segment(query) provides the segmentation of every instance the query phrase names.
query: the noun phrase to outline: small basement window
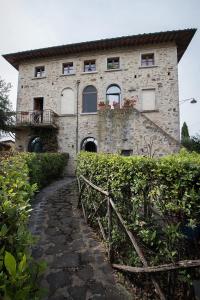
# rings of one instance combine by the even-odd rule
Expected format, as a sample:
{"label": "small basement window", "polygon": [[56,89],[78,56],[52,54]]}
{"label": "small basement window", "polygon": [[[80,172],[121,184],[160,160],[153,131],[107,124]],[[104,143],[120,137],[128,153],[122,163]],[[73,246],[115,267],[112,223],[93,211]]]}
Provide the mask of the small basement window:
{"label": "small basement window", "polygon": [[120,61],[119,57],[115,57],[117,58],[108,58],[107,61],[107,69],[110,70],[115,69],[119,69],[120,67]]}
{"label": "small basement window", "polygon": [[74,72],[73,62],[68,62],[70,63],[63,63],[63,67],[62,72],[64,75],[73,74]]}
{"label": "small basement window", "polygon": [[40,77],[44,77],[45,75],[45,67],[43,66],[38,66],[40,67],[36,67],[35,70],[35,77],[39,78]]}
{"label": "small basement window", "polygon": [[121,150],[121,155],[125,156],[129,156],[133,155],[133,150]]}
{"label": "small basement window", "polygon": [[84,61],[84,72],[91,72],[96,71],[96,64],[95,60],[87,60],[89,61]]}
{"label": "small basement window", "polygon": [[155,65],[154,53],[150,53],[146,54],[142,54],[141,57],[141,66],[142,66],[146,67]]}

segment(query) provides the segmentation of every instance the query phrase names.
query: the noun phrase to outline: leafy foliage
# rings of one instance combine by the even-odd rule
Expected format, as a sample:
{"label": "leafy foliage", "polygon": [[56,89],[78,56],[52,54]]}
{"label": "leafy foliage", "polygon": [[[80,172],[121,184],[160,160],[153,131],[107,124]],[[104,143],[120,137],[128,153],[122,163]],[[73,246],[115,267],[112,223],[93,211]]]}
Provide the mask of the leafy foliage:
{"label": "leafy foliage", "polygon": [[196,135],[198,136],[194,136],[188,139],[186,139],[182,140],[182,144],[187,150],[192,152],[193,151],[198,152],[196,153],[200,153],[200,135]]}
{"label": "leafy foliage", "polygon": [[40,298],[42,292],[38,287],[38,277],[44,269],[44,263],[36,263],[31,256],[29,248],[34,242],[34,238],[30,233],[27,226],[31,210],[30,201],[37,189],[60,175],[65,165],[66,157],[61,154],[37,154],[23,153],[17,155],[5,158],[0,161],[0,299],[9,300],[28,300],[32,299],[36,300]]}
{"label": "leafy foliage", "polygon": [[29,170],[30,182],[33,183],[37,183],[38,188],[44,187],[52,181],[58,178],[62,175],[64,168],[67,165],[68,155],[63,153],[57,154],[59,153],[44,153],[40,154],[32,153],[30,154],[26,153],[24,155],[26,159],[28,166]]}
{"label": "leafy foliage", "polygon": [[[200,229],[200,155],[183,151],[179,154],[160,158],[150,158],[137,156],[127,157],[123,157],[118,155],[104,154],[96,154],[84,152],[79,154],[78,159],[77,175],[81,174],[105,190],[109,190],[113,196],[114,200],[128,227],[137,237],[138,242],[142,248],[149,265],[153,265],[174,262],[183,259],[199,258],[199,247],[195,246],[198,241]],[[115,255],[115,262],[125,264],[141,266],[137,255],[122,232],[115,217],[113,217],[112,241]],[[84,194],[84,202],[90,215],[93,209],[92,202],[93,200],[97,206],[103,200],[96,192],[87,190]],[[99,212],[105,231],[107,232],[106,210],[103,207]],[[161,275],[163,287],[167,284],[171,275],[166,278],[165,275]],[[176,276],[178,283],[180,278],[188,279],[188,272],[182,277],[177,271]],[[97,220],[93,220],[93,226],[97,227]],[[176,299],[172,293],[170,297]],[[173,283],[177,282],[174,276]]]}
{"label": "leafy foliage", "polygon": [[11,84],[9,83],[7,84],[4,80],[0,78],[0,131],[9,131],[9,127],[12,123],[12,119],[11,106],[9,99],[9,93],[11,88]]}

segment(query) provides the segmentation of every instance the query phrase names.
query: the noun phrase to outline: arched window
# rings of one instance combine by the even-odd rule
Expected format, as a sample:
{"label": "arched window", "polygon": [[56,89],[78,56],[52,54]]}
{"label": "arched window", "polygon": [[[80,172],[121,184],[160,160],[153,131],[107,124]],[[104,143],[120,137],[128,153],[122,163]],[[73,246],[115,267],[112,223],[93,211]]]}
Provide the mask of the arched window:
{"label": "arched window", "polygon": [[75,112],[75,100],[74,91],[70,88],[66,88],[62,91],[61,95],[60,110],[60,114],[74,114]]}
{"label": "arched window", "polygon": [[28,151],[30,152],[34,152],[38,153],[43,152],[43,145],[40,137],[36,137],[32,139],[31,139],[28,146]]}
{"label": "arched window", "polygon": [[97,140],[95,138],[91,137],[88,137],[84,139],[83,140],[81,143],[81,150],[83,150],[89,152],[97,152]]}
{"label": "arched window", "polygon": [[85,87],[83,91],[83,103],[82,112],[96,112],[97,110],[97,91],[95,87],[91,85],[86,87]]}
{"label": "arched window", "polygon": [[118,103],[120,104],[121,98],[121,91],[120,86],[112,84],[114,85],[110,85],[107,90],[106,95],[106,99],[108,104],[112,106],[110,107],[113,108],[113,102]]}

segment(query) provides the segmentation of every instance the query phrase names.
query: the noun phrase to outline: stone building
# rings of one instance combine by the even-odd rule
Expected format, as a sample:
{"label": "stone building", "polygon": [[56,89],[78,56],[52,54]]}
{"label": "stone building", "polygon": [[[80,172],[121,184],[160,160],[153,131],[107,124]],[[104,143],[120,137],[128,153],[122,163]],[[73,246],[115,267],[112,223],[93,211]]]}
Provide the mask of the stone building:
{"label": "stone building", "polygon": [[2,55],[3,57],[19,71],[16,124],[16,149],[20,151],[55,151],[68,152],[70,156],[69,173],[73,170],[76,153],[82,149],[89,151],[101,151],[110,153],[155,155],[159,156],[178,151],[180,138],[179,117],[178,72],[178,64],[195,33],[195,29],[180,30],[137,35],[72,44]]}

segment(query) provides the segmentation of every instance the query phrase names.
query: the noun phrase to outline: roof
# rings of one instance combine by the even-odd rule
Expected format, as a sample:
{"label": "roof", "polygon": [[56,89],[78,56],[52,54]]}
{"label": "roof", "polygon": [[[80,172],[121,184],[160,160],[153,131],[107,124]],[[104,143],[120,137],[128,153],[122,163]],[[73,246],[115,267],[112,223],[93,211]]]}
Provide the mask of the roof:
{"label": "roof", "polygon": [[186,50],[194,35],[197,29],[188,29],[169,31],[126,36],[119,37],[85,42],[69,44],[58,46],[51,47],[32,50],[8,54],[2,56],[13,66],[18,70],[20,62],[29,60],[30,59],[42,58],[60,56],[84,52],[88,52],[104,50],[116,48],[125,48],[143,45],[166,43],[175,42],[177,46],[177,58],[179,62],[180,60]]}

